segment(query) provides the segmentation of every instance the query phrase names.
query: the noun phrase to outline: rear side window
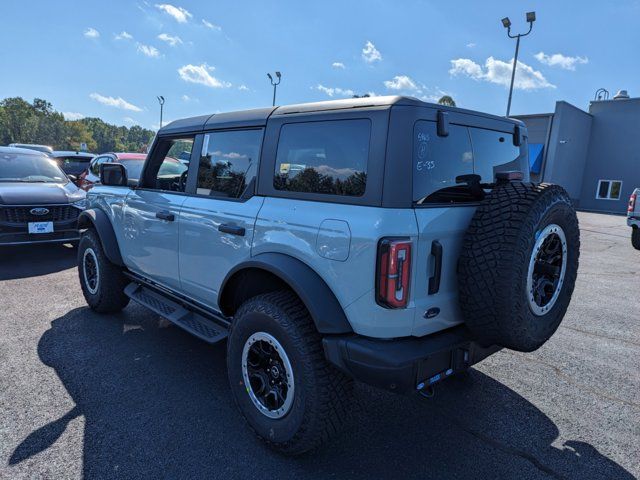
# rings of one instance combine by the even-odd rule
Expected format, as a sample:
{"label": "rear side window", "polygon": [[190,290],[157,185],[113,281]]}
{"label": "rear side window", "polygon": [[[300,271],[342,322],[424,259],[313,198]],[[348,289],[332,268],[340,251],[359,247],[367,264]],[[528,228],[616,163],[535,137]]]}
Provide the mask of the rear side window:
{"label": "rear side window", "polygon": [[413,153],[413,199],[415,203],[446,203],[475,200],[470,195],[466,186],[456,184],[456,176],[473,174],[473,155],[468,131],[466,127],[450,124],[448,137],[438,137],[436,123],[431,121],[417,121],[414,128]]}
{"label": "rear side window", "polygon": [[215,132],[206,134],[204,139],[203,152],[198,169],[197,194],[220,197],[239,198],[246,192],[252,192],[256,174],[263,134],[262,130],[255,129],[253,130],[246,130]]}
{"label": "rear side window", "polygon": [[523,168],[521,164],[520,151],[520,147],[513,146],[513,134],[495,131],[476,128],[469,128],[474,152],[474,173],[480,175],[483,183],[491,183],[495,181],[495,174],[499,172],[516,170],[525,173],[528,165]]}
{"label": "rear side window", "polygon": [[330,121],[284,124],[281,129],[276,160],[274,186],[277,190],[348,196],[361,196],[365,193],[371,126],[371,122],[366,119]]}

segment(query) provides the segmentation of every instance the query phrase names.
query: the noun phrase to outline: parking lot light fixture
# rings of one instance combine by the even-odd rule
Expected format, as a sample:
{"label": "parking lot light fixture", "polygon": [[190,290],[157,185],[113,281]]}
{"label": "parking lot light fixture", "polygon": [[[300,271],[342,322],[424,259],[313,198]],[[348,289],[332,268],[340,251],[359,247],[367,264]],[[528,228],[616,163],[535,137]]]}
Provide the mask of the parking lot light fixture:
{"label": "parking lot light fixture", "polygon": [[534,11],[526,13],[526,20],[529,24],[529,28],[526,33],[513,35],[511,32],[511,22],[509,18],[505,17],[501,20],[502,24],[507,30],[508,38],[516,38],[516,46],[512,69],[512,73],[511,78],[506,116],[508,117],[510,113],[515,75],[517,64],[519,50],[520,38],[526,36],[532,31],[533,24],[536,20],[536,15]]}
{"label": "parking lot light fixture", "polygon": [[157,98],[159,102],[160,106],[160,124],[159,122],[160,128],[162,128],[163,124],[163,106],[165,102],[165,98],[162,96],[158,96]]}
{"label": "parking lot light fixture", "polygon": [[276,90],[281,81],[281,77],[282,75],[280,71],[276,71],[275,74],[277,78],[277,81],[275,81],[270,73],[267,73],[267,77],[269,78],[270,82],[273,87],[273,100],[272,105],[275,106],[276,96]]}

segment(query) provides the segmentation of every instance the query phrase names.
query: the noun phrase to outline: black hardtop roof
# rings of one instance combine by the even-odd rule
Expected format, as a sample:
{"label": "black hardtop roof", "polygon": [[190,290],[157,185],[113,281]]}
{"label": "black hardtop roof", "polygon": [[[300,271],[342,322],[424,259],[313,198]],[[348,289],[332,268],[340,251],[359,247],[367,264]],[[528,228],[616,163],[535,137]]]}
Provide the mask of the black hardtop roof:
{"label": "black hardtop roof", "polygon": [[524,124],[515,118],[508,118],[460,108],[425,102],[414,97],[402,96],[373,96],[375,97],[356,98],[325,101],[255,109],[198,116],[177,120],[168,124],[158,131],[158,135],[169,135],[199,131],[216,128],[233,128],[257,126],[264,126],[271,115],[277,116],[325,111],[344,110],[360,108],[403,106],[428,107],[443,110],[464,113],[485,117],[514,124]]}

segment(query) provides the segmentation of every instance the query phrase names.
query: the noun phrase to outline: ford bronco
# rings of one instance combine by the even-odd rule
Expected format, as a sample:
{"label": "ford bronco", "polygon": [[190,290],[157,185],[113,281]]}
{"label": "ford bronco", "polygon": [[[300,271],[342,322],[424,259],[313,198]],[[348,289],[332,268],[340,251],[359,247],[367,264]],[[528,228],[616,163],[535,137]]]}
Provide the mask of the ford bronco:
{"label": "ford bronco", "polygon": [[[101,166],[101,184],[88,193],[88,208],[80,215],[79,279],[88,305],[97,312],[118,312],[132,299],[209,343],[227,340],[227,367],[231,391],[249,426],[271,446],[290,455],[316,448],[345,422],[354,379],[394,392],[428,392],[436,383],[465,370],[503,347],[529,353],[544,344],[558,327],[569,305],[578,269],[579,233],[576,213],[566,192],[560,186],[529,183],[526,128],[517,120],[425,103],[409,97],[375,97],[295,105],[212,115],[175,121],[159,130],[138,181],[129,181],[125,166],[107,162]],[[161,174],[163,162],[186,151],[191,152],[187,170],[178,175]]]}

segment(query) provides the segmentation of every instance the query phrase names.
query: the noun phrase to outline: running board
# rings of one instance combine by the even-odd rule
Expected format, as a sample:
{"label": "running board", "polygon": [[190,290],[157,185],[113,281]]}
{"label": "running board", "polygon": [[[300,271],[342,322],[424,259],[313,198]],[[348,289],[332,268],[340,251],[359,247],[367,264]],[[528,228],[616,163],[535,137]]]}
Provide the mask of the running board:
{"label": "running board", "polygon": [[170,321],[195,336],[209,343],[213,344],[225,339],[228,335],[228,331],[226,327],[219,325],[213,321],[197,313],[190,310],[159,293],[141,285],[135,282],[131,282],[125,289],[125,294],[131,299]]}

